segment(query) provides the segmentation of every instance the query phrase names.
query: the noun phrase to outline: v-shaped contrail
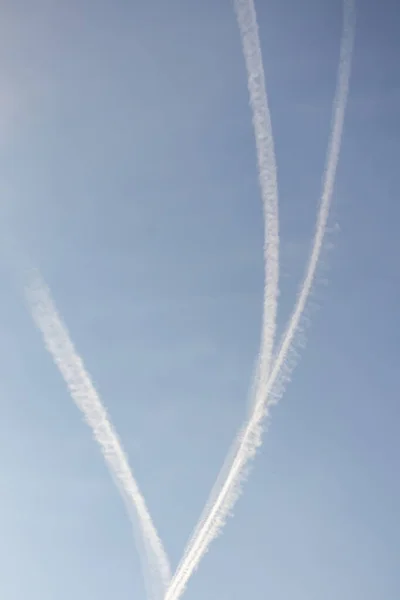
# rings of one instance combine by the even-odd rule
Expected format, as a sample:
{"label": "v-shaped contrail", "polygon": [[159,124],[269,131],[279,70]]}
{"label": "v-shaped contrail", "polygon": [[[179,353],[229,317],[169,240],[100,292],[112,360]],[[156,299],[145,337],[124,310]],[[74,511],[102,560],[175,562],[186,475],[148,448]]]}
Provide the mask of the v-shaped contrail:
{"label": "v-shaped contrail", "polygon": [[[254,389],[254,400],[251,414],[235,442],[204,511],[169,587],[165,600],[178,600],[184,590],[191,575],[195,571],[213,539],[219,535],[241,492],[241,484],[245,476],[248,465],[262,442],[263,423],[268,414],[270,405],[278,400],[284,391],[281,385],[278,394],[273,394],[274,390],[299,327],[312,286],[324,238],[332,195],[340,148],[349,84],[352,51],[354,42],[354,24],[355,0],[344,0],[344,17],[337,85],[334,102],[333,121],[328,149],[321,202],[318,214],[313,244],[303,283],[298,296],[295,307],[282,340],[271,371],[261,348]],[[261,52],[257,29],[254,4],[252,0],[236,0],[235,4],[246,63],[250,93],[253,85],[257,83],[264,85],[264,76],[259,73],[262,69]],[[259,141],[268,140],[272,132],[263,130],[270,122],[269,116],[256,113],[258,106],[252,102],[254,127],[256,133],[257,149],[259,154]],[[267,282],[265,304],[268,297],[268,280]],[[270,332],[275,330],[275,322],[270,327]],[[262,111],[268,110],[265,103]],[[254,55],[258,55],[258,61],[254,60]],[[268,345],[267,356],[271,350]]]}
{"label": "v-shaped contrail", "polygon": [[58,314],[49,290],[38,272],[34,272],[27,287],[27,297],[32,315],[43,336],[45,344],[68,386],[72,397],[91,428],[130,514],[134,514],[133,523],[139,530],[147,559],[149,593],[158,600],[163,589],[167,589],[164,600],[178,600],[185,588],[189,579],[214,538],[220,533],[239,495],[249,462],[262,442],[263,423],[271,404],[280,398],[283,389],[275,390],[301,321],[312,286],[323,242],[330,206],[339,154],[349,82],[352,50],[354,39],[354,0],[344,0],[344,31],[342,36],[337,89],[335,96],[333,120],[321,200],[312,250],[301,289],[292,315],[271,368],[276,325],[279,269],[278,202],[276,168],[272,135],[255,11],[253,0],[234,0],[245,59],[256,142],[259,176],[265,219],[265,285],[261,345],[254,384],[254,399],[251,413],[235,442],[199,523],[169,586],[170,572],[168,560],[141,493],[129,467],[128,461],[101,401],[70,339],[67,329]]}

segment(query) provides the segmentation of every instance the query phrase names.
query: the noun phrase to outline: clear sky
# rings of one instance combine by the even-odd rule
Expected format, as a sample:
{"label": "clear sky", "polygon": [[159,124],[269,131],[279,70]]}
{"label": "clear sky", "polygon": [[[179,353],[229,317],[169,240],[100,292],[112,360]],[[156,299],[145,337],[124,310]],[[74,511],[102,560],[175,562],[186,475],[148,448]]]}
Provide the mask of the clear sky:
{"label": "clear sky", "polygon": [[[263,283],[261,210],[245,70],[231,1],[163,0],[2,0],[0,11],[0,129],[2,237],[15,236],[49,283],[72,336],[110,412],[174,567],[179,559],[230,444],[246,413],[246,399],[259,340]],[[350,95],[329,235],[313,299],[306,346],[282,401],[275,409],[265,441],[233,518],[208,553],[186,591],[187,600],[235,600],[250,597],[277,600],[396,600],[400,597],[399,542],[399,318],[398,158],[400,154],[400,16],[396,0],[360,0]],[[129,521],[100,454],[32,324],[15,279],[13,258],[5,251],[1,253],[0,336],[0,596],[6,600],[145,600],[145,592]],[[257,5],[279,171],[282,267],[279,331],[290,313],[310,247],[327,144],[341,30],[341,0],[268,0]]]}

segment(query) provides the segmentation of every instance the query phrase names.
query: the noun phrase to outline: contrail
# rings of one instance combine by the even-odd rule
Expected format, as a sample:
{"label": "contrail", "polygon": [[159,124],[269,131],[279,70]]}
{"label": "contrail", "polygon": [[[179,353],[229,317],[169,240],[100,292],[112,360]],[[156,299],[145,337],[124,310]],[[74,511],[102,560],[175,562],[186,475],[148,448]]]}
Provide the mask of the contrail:
{"label": "contrail", "polygon": [[274,343],[277,316],[279,273],[279,233],[277,172],[272,129],[271,120],[265,81],[255,8],[253,0],[235,0],[235,10],[237,18],[248,77],[248,89],[253,118],[253,126],[256,145],[259,183],[264,214],[264,267],[265,273],[262,327],[260,347],[258,362],[260,371],[266,375],[269,371]]}
{"label": "contrail", "polygon": [[[210,544],[220,533],[241,491],[241,484],[246,475],[246,468],[262,442],[263,421],[268,415],[270,405],[278,401],[283,391],[282,385],[275,395],[274,390],[292,345],[300,323],[313,282],[321,250],[328,219],[338,161],[348,93],[354,37],[355,0],[344,0],[343,30],[340,49],[340,56],[333,112],[333,117],[323,184],[323,188],[312,248],[303,283],[299,292],[294,310],[282,340],[271,373],[265,372],[261,358],[256,375],[255,396],[252,413],[235,441],[218,481],[194,534],[190,541],[166,594],[165,600],[178,600],[185,588],[190,577],[207,551]],[[255,16],[252,0],[236,0],[236,7],[239,23],[242,12],[247,11]],[[248,71],[249,79],[257,77]]]}
{"label": "contrail", "polygon": [[[82,412],[98,443],[111,474],[118,487],[130,515],[134,528],[138,527],[142,537],[142,543],[147,554],[151,579],[146,580],[149,593],[159,597],[164,594],[170,580],[170,569],[168,560],[139,488],[133,476],[120,442],[97,392],[84,366],[82,359],[76,352],[68,332],[57,311],[49,289],[38,272],[34,271],[26,288],[26,295],[34,322],[42,333],[46,347],[65,380],[75,404]],[[163,589],[156,592],[157,584],[155,578],[160,576]]]}
{"label": "contrail", "polygon": [[[266,377],[270,368],[274,343],[276,326],[279,288],[279,227],[277,170],[271,120],[258,29],[257,18],[253,0],[233,0],[240,33],[248,80],[248,87],[257,155],[258,176],[264,215],[264,296],[260,349],[254,369],[253,383],[249,399],[253,400],[260,372]],[[216,490],[220,490],[221,484],[229,470],[238,445],[234,443],[228,454],[220,474],[214,485],[208,502],[204,509],[187,548],[179,564],[184,564],[186,555],[197,536],[197,532],[201,530],[206,516],[214,502]]]}

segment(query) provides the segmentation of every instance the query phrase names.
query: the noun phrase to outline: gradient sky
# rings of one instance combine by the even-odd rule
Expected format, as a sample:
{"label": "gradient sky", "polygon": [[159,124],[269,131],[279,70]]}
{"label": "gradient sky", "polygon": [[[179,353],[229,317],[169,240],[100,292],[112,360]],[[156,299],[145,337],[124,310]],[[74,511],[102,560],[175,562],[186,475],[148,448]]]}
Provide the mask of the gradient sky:
{"label": "gradient sky", "polygon": [[[261,210],[244,63],[231,1],[163,0],[3,0],[0,9],[0,129],[2,238],[13,236],[41,269],[116,426],[174,567],[177,562],[247,408],[247,393],[259,339],[263,283]],[[398,508],[400,500],[398,418],[399,307],[398,160],[400,153],[400,16],[396,0],[359,0],[351,90],[329,234],[311,308],[307,344],[282,401],[274,410],[266,439],[233,517],[208,553],[185,593],[188,600],[269,598],[279,600],[396,600],[400,597]],[[0,597],[9,600],[145,600],[145,592],[129,521],[99,453],[29,317],[14,275],[18,263],[5,248],[1,255],[0,370]],[[341,30],[341,0],[268,0],[257,5],[279,171],[282,261],[280,332],[290,313],[310,247],[327,144]]]}

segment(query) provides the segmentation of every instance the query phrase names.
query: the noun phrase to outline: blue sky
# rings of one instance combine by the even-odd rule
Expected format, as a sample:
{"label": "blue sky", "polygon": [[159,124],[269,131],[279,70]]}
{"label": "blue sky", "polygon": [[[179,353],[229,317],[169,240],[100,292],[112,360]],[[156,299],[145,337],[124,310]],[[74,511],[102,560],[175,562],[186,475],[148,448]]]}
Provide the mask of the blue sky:
{"label": "blue sky", "polygon": [[[258,345],[262,302],[262,218],[244,65],[231,2],[68,0],[5,0],[0,8],[2,208],[2,237],[14,236],[42,271],[119,432],[173,565],[177,563],[229,446],[245,414],[247,392]],[[256,598],[311,600],[398,599],[400,592],[397,558],[400,532],[396,511],[400,498],[398,478],[398,400],[399,314],[397,166],[400,149],[400,77],[398,67],[400,21],[394,0],[358,2],[356,43],[349,103],[329,233],[313,301],[307,346],[280,405],[275,408],[264,444],[234,515],[190,582],[185,596],[190,600]],[[2,477],[0,500],[0,595],[8,600],[145,598],[139,560],[124,509],[91,436],[33,326],[14,275],[17,264],[5,248],[1,258],[0,334],[0,461]],[[286,322],[302,275],[313,230],[328,137],[341,27],[340,0],[271,0],[257,5],[279,171],[282,260],[280,331]]]}

